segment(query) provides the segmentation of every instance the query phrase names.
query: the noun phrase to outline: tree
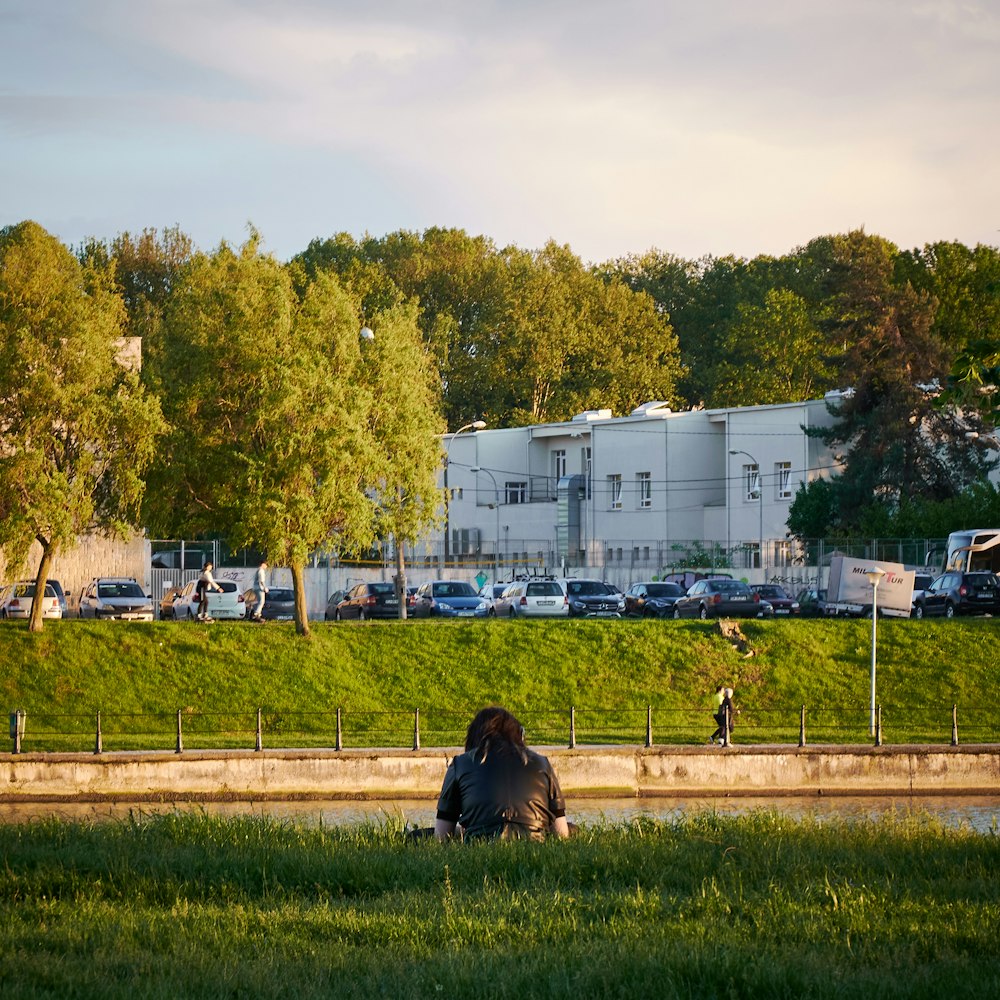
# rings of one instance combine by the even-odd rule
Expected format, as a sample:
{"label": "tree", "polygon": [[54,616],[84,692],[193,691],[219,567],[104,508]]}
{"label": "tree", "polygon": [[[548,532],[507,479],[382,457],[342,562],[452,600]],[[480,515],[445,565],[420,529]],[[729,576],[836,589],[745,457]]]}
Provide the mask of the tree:
{"label": "tree", "polygon": [[[23,565],[33,540],[41,546],[35,593],[42,595],[56,551],[73,546],[80,535],[93,530],[124,534],[135,523],[144,491],[143,471],[151,460],[164,427],[158,401],[143,390],[136,367],[128,361],[122,336],[125,314],[107,269],[81,265],[61,243],[32,221],[0,230],[0,440],[0,543],[11,562]],[[42,601],[35,600],[28,628],[41,631]]]}
{"label": "tree", "polygon": [[838,368],[831,359],[826,339],[812,319],[805,301],[789,289],[773,289],[767,292],[763,307],[745,303],[738,306],[738,319],[728,332],[723,349],[724,360],[719,365],[714,400],[718,406],[741,406],[784,403],[812,399],[834,387]]}
{"label": "tree", "polygon": [[364,363],[360,374],[371,396],[367,425],[374,442],[377,457],[373,465],[376,506],[376,535],[381,538],[393,537],[396,557],[396,584],[400,618],[407,618],[404,546],[414,544],[436,520],[442,496],[436,479],[442,458],[441,435],[446,431],[441,413],[438,373],[421,340],[415,305],[399,306],[374,316],[375,338],[363,347]]}
{"label": "tree", "polygon": [[845,372],[853,390],[831,409],[839,419],[834,427],[809,431],[835,449],[846,467],[835,485],[839,530],[857,529],[868,507],[882,503],[897,511],[917,499],[942,500],[957,495],[985,475],[990,466],[981,453],[968,447],[964,434],[970,429],[969,416],[935,405],[940,377],[946,368],[948,352],[931,329],[937,301],[926,292],[893,283],[897,249],[885,240],[855,232],[823,239],[830,283],[825,324],[830,341],[848,344]]}
{"label": "tree", "polygon": [[[155,469],[156,491],[147,510],[151,521],[164,531],[224,532],[234,546],[256,545],[272,563],[290,567],[296,599],[296,631],[308,635],[304,582],[304,567],[312,551],[333,545],[346,554],[371,546],[379,527],[381,503],[411,484],[412,510],[418,510],[416,483],[424,484],[428,464],[436,473],[438,456],[429,448],[414,459],[420,466],[401,477],[395,462],[396,451],[404,450],[406,435],[425,431],[389,417],[386,404],[400,388],[401,365],[410,364],[409,378],[420,379],[411,359],[393,367],[385,348],[386,363],[369,371],[359,338],[360,321],[352,301],[331,272],[320,270],[297,297],[288,270],[258,250],[256,233],[237,253],[224,245],[212,255],[197,254],[183,270],[165,311],[161,383],[165,388],[164,405],[175,426],[168,460]],[[402,312],[387,319],[387,330],[405,327]],[[397,383],[379,382],[374,372],[393,372]],[[399,513],[392,530],[409,531],[408,522]],[[432,441],[438,425],[428,420],[427,435]],[[410,315],[409,336],[418,336]]]}

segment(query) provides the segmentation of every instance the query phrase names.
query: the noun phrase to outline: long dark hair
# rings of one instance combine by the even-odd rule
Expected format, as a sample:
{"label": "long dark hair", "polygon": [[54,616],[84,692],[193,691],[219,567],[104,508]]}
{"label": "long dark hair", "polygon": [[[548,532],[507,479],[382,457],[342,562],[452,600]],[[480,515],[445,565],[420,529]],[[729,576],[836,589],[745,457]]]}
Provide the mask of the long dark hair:
{"label": "long dark hair", "polygon": [[470,723],[467,730],[465,745],[467,751],[476,750],[478,759],[482,762],[491,750],[508,751],[516,752],[524,762],[528,759],[525,750],[523,726],[512,713],[499,706],[489,706],[479,711]]}

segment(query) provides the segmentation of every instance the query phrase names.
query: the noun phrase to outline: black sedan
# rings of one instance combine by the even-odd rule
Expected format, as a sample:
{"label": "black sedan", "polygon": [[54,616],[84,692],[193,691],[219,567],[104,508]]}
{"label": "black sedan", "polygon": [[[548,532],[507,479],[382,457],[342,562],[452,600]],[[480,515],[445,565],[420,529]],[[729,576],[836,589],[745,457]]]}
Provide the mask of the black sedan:
{"label": "black sedan", "polygon": [[624,594],[626,615],[644,617],[672,617],[674,603],[687,592],[684,588],[677,583],[662,582],[634,583]]}
{"label": "black sedan", "polygon": [[[265,620],[272,620],[287,621],[293,619],[295,607],[294,592],[291,588],[281,588],[271,587],[265,595],[265,601],[260,617]],[[247,610],[246,621],[252,621],[257,608],[258,596],[256,590],[252,589],[245,591],[243,595]]]}
{"label": "black sedan", "polygon": [[698,581],[688,590],[687,594],[674,604],[673,618],[696,617],[703,619],[714,617],[759,617],[766,613],[761,597],[753,592],[745,582],[729,579],[708,579]]}

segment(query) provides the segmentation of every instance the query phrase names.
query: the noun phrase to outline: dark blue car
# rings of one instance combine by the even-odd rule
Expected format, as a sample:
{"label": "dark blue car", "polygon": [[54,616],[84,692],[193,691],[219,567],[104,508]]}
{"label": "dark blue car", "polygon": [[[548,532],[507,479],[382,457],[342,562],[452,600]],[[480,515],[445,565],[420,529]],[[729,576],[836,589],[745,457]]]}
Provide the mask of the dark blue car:
{"label": "dark blue car", "polygon": [[490,602],[478,594],[471,584],[463,581],[451,581],[444,580],[426,582],[420,586],[414,596],[411,611],[413,617],[488,617]]}

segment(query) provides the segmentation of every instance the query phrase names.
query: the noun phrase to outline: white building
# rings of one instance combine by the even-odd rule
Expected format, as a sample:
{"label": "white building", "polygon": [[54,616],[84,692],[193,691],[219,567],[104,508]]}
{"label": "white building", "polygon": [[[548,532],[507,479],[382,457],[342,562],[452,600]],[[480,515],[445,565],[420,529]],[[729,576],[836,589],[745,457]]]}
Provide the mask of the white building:
{"label": "white building", "polygon": [[497,575],[504,579],[521,569],[596,569],[620,583],[640,570],[651,573],[708,565],[727,565],[759,579],[771,569],[790,565],[794,555],[786,534],[789,506],[800,484],[839,471],[829,449],[804,429],[833,424],[826,400],[777,405],[674,412],[662,403],[647,403],[625,417],[613,417],[608,410],[589,411],[562,423],[464,433],[446,438],[450,492],[448,561],[497,561]]}

